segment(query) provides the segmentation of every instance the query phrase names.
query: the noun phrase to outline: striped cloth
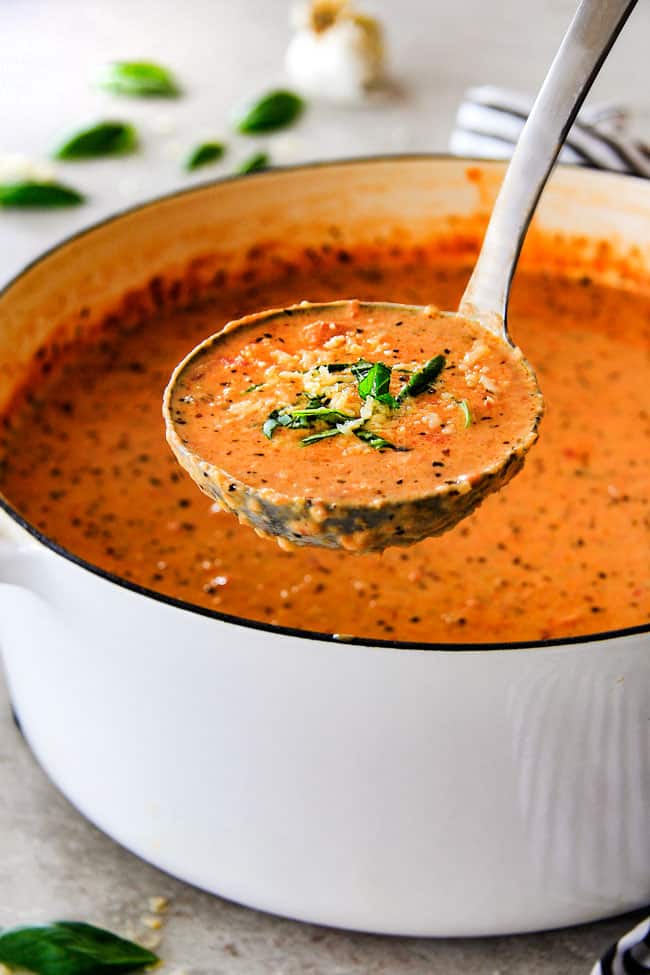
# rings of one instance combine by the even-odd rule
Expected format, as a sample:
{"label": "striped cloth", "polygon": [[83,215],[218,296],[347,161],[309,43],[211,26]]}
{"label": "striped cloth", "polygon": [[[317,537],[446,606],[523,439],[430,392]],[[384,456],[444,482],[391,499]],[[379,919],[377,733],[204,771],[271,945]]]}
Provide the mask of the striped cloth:
{"label": "striped cloth", "polygon": [[[468,88],[458,109],[449,147],[452,154],[472,157],[501,159],[510,157],[533,103],[532,97],[508,89],[490,86]],[[574,124],[559,157],[559,161],[650,178],[650,145],[632,137],[628,132],[628,117],[626,112],[615,104],[605,103],[583,107]]]}
{"label": "striped cloth", "polygon": [[591,975],[650,975],[650,917],[640,923],[617,942],[611,946],[592,970]]}

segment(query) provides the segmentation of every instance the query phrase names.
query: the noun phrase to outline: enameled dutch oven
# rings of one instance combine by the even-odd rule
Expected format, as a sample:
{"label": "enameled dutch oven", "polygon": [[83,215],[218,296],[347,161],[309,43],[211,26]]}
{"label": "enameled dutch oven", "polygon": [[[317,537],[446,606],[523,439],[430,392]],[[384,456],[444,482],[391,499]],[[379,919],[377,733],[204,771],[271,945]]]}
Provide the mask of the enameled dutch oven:
{"label": "enameled dutch oven", "polygon": [[[180,603],[107,575],[53,544],[0,499],[0,638],[11,697],[28,741],[49,776],[80,811],[124,846],[175,876],[234,900],[298,919],[369,931],[418,935],[498,934],[572,924],[632,909],[650,901],[650,639],[647,627],[532,645],[417,645],[339,641],[328,636],[265,626]],[[267,238],[305,245],[321,242],[335,222],[349,244],[406,233],[412,242],[480,221],[494,196],[504,167],[443,158],[394,158],[311,166],[220,182],[152,202],[93,228],[41,257],[0,296],[0,408],[24,377],[35,350],[54,332],[65,338],[117,307],[137,307],[154,276],[197,290],[218,268]],[[586,261],[596,276],[650,282],[650,185],[633,179],[563,168],[552,178],[535,225],[545,232],[583,236],[567,274]],[[524,260],[535,260],[535,230]]]}

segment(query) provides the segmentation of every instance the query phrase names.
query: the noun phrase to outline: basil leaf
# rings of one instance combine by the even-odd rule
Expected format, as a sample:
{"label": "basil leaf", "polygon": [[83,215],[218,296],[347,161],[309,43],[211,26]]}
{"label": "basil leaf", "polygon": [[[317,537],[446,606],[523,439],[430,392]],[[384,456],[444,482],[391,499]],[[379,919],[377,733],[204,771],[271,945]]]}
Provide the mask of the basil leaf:
{"label": "basil leaf", "polygon": [[323,406],[292,410],[290,415],[297,420],[304,419],[313,422],[320,420],[333,424],[349,421],[357,417]]}
{"label": "basil leaf", "polygon": [[38,207],[49,208],[75,205],[84,202],[84,196],[72,188],[56,182],[22,181],[0,185],[0,206],[9,207]]}
{"label": "basil leaf", "polygon": [[365,399],[370,396],[380,402],[393,407],[397,406],[397,401],[389,392],[389,388],[392,369],[381,362],[372,365],[364,377],[358,383],[358,391],[361,398]]}
{"label": "basil leaf", "polygon": [[396,450],[401,450],[405,448],[399,448],[379,435],[374,433],[366,428],[363,427],[353,431],[354,435],[359,439],[366,443],[370,446],[377,450],[389,449]]}
{"label": "basil leaf", "polygon": [[304,102],[299,96],[290,91],[284,90],[276,90],[268,93],[247,106],[235,117],[235,124],[238,131],[243,134],[252,134],[272,131],[290,124],[297,118],[304,108]]}
{"label": "basil leaf", "polygon": [[66,160],[88,158],[101,156],[123,154],[133,151],[137,146],[137,138],[135,129],[132,125],[117,121],[104,121],[84,130],[78,132],[60,146],[54,153],[56,158]]}
{"label": "basil leaf", "polygon": [[324,439],[339,435],[340,435],[340,431],[335,428],[333,429],[328,429],[319,433],[314,434],[302,439],[301,441],[301,445],[306,446],[310,445]]}
{"label": "basil leaf", "polygon": [[274,431],[278,425],[278,421],[275,417],[269,416],[263,425],[262,430],[264,435],[267,439],[271,439]]}
{"label": "basil leaf", "polygon": [[462,412],[464,417],[464,427],[467,428],[472,424],[473,418],[469,404],[467,400],[463,399],[464,400],[456,400],[456,401]]}
{"label": "basil leaf", "polygon": [[335,373],[349,370],[352,366],[348,363],[329,363],[324,365],[329,373]]}
{"label": "basil leaf", "polygon": [[329,401],[324,394],[310,395],[306,393],[302,393],[298,396],[303,396],[307,398],[307,408],[312,409],[327,405]]}
{"label": "basil leaf", "polygon": [[292,425],[292,418],[288,413],[277,409],[274,409],[269,415],[262,428],[265,436],[269,439],[271,439],[274,431],[278,426],[283,426],[288,427]]}
{"label": "basil leaf", "polygon": [[244,390],[244,394],[248,394],[261,388],[266,384],[263,383],[258,383],[250,386],[246,389]]}
{"label": "basil leaf", "polygon": [[275,430],[278,426],[295,429],[309,428],[319,422],[323,422],[331,427],[337,424],[351,420],[355,417],[321,405],[321,397],[309,400],[307,407],[294,409],[285,408],[273,410],[263,425],[262,429],[265,436],[270,440]]}
{"label": "basil leaf", "polygon": [[115,93],[132,96],[152,96],[173,97],[179,94],[180,90],[171,72],[164,67],[153,62],[141,62],[117,61],[106,66],[99,79],[100,86]]}
{"label": "basil leaf", "polygon": [[39,975],[121,975],[155,964],[159,961],[156,955],[138,945],[117,936],[108,931],[84,923],[63,921],[44,926],[17,928],[0,934],[0,962],[10,967],[26,969]]}
{"label": "basil leaf", "polygon": [[258,152],[249,157],[237,168],[236,172],[242,175],[268,168],[270,161],[268,154],[264,152]]}
{"label": "basil leaf", "polygon": [[222,158],[225,152],[225,147],[223,143],[219,142],[205,142],[196,147],[190,154],[185,163],[185,169],[192,170],[217,161]]}
{"label": "basil leaf", "polygon": [[445,367],[446,360],[444,355],[437,355],[426,363],[423,367],[412,375],[406,384],[398,394],[397,401],[401,403],[407,395],[414,397],[430,389],[430,388]]}
{"label": "basil leaf", "polygon": [[364,359],[360,359],[351,365],[350,368],[355,378],[358,382],[364,378],[371,369],[373,364]]}

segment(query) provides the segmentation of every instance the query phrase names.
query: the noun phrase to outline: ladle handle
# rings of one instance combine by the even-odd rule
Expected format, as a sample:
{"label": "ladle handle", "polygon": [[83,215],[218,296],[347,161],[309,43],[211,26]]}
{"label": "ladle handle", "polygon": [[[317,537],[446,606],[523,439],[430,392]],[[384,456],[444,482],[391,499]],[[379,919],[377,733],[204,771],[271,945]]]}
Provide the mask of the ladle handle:
{"label": "ladle handle", "polygon": [[568,132],[592,84],[626,20],[636,4],[636,0],[582,0],[548,72],[518,141],[494,206],[477,262],[460,304],[459,313],[466,317],[478,319],[498,335],[507,335],[507,308],[511,282],[528,227],[542,191]]}

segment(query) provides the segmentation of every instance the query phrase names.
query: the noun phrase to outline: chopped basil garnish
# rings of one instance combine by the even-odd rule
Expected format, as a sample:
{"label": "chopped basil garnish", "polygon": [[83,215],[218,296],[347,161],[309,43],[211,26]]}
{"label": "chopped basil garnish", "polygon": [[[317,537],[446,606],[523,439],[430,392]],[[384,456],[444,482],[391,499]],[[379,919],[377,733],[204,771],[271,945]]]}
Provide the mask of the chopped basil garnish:
{"label": "chopped basil garnish", "polygon": [[225,152],[225,145],[220,142],[205,142],[196,147],[190,154],[185,163],[185,168],[190,171],[215,162],[222,158]]}
{"label": "chopped basil garnish", "polygon": [[327,371],[334,373],[350,370],[357,381],[360,398],[365,399],[370,396],[383,403],[394,408],[397,404],[395,398],[389,393],[389,389],[392,370],[390,366],[380,362],[372,363],[364,359],[360,359],[353,363],[334,363],[326,364]]}
{"label": "chopped basil garnish", "polygon": [[249,157],[241,163],[236,171],[242,175],[263,170],[269,167],[270,159],[269,155],[264,152],[258,152]]}
{"label": "chopped basil garnish", "polygon": [[[380,362],[372,363],[362,359],[354,363],[331,363],[326,366],[329,372],[341,372],[349,369],[357,381],[359,395],[363,400],[370,396],[395,410],[407,396],[416,396],[430,389],[446,365],[445,355],[438,355],[429,361],[419,370],[410,375],[397,397],[392,396],[389,391],[392,367]],[[410,370],[400,369],[400,373],[408,373]]]}
{"label": "chopped basil garnish", "polygon": [[302,439],[301,441],[301,445],[306,446],[310,445],[321,440],[335,436],[340,435],[341,431],[336,428],[332,429],[328,429],[319,433],[314,434]]}
{"label": "chopped basil garnish", "polygon": [[135,128],[130,124],[118,121],[105,121],[80,131],[71,137],[55,151],[55,157],[62,160],[69,160],[123,154],[133,151],[137,146],[137,138]]}
{"label": "chopped basil garnish", "polygon": [[180,93],[176,80],[168,69],[158,64],[151,62],[138,62],[118,61],[106,66],[99,79],[100,86],[118,94],[133,96],[151,96],[174,97]]}
{"label": "chopped basil garnish", "polygon": [[[395,450],[403,450],[407,448],[400,448],[385,439],[379,435],[364,427],[352,431],[355,436],[376,450],[390,449]],[[340,429],[334,428],[309,436],[301,440],[301,444],[307,446],[324,439],[332,437],[341,434]]]}
{"label": "chopped basil garnish", "polygon": [[473,419],[470,407],[468,401],[465,399],[461,400],[456,401],[462,412],[464,417],[464,427],[467,428],[473,423]]}
{"label": "chopped basil garnish", "polygon": [[324,406],[319,406],[302,409],[293,410],[291,414],[296,420],[305,420],[311,422],[315,422],[319,420],[329,423],[343,423],[357,418],[352,415],[346,414],[340,411]]}
{"label": "chopped basil garnish", "polygon": [[366,443],[373,448],[377,450],[389,449],[396,450],[403,450],[407,448],[399,448],[379,435],[374,433],[366,428],[362,427],[353,431],[354,435],[359,439]]}
{"label": "chopped basil garnish", "polygon": [[329,363],[324,365],[328,372],[335,373],[345,371],[351,369],[351,364],[347,363]]}
{"label": "chopped basil garnish", "polygon": [[372,368],[373,364],[364,359],[359,359],[349,367],[355,378],[358,382],[364,379]]}
{"label": "chopped basil garnish", "polygon": [[302,111],[304,107],[304,101],[293,92],[285,90],[277,90],[268,93],[245,107],[235,120],[235,124],[238,131],[243,134],[253,134],[272,131],[288,125],[294,121]]}
{"label": "chopped basil garnish", "polygon": [[0,206],[28,208],[35,207],[50,208],[74,205],[84,202],[84,198],[82,194],[70,187],[51,181],[46,182],[32,181],[22,181],[0,185]]}
{"label": "chopped basil garnish", "polygon": [[263,434],[269,439],[271,439],[274,431],[278,426],[291,427],[292,425],[292,420],[291,415],[276,409],[271,412],[268,417],[263,426]]}
{"label": "chopped basil garnish", "polygon": [[327,363],[323,366],[331,373],[335,373],[345,371],[351,371],[355,379],[359,382],[367,376],[374,364],[368,360],[362,359],[358,359],[355,363]]}
{"label": "chopped basil garnish", "polygon": [[309,401],[307,407],[285,408],[281,410],[273,410],[263,425],[263,433],[269,440],[278,426],[294,429],[301,429],[308,428],[320,421],[332,426],[354,419],[355,417],[322,405],[321,398],[316,398]]}
{"label": "chopped basil garnish", "polygon": [[[275,430],[279,427],[294,429],[304,429],[320,424],[325,424],[327,428],[306,436],[300,441],[301,445],[307,446],[342,433],[339,425],[359,418],[331,408],[325,404],[322,397],[314,397],[309,399],[305,407],[288,407],[273,410],[263,425],[263,433],[268,439],[272,438]],[[402,449],[369,430],[363,425],[350,432],[376,450],[389,449],[398,450]]]}
{"label": "chopped basil garnish", "polygon": [[155,954],[106,930],[85,923],[61,921],[45,926],[16,928],[0,934],[0,963],[12,968],[25,969],[38,975],[123,975],[156,964],[159,960]]}
{"label": "chopped basil garnish", "polygon": [[345,371],[351,371],[357,380],[363,379],[371,369],[374,364],[364,359],[360,359],[353,363],[327,363],[323,366],[331,373],[335,373]]}
{"label": "chopped basil garnish", "polygon": [[[296,405],[273,410],[263,425],[263,433],[270,440],[278,426],[296,429],[323,423],[326,428],[309,435],[301,440],[301,445],[309,445],[342,433],[351,433],[374,449],[406,450],[368,429],[360,416],[353,416],[331,408],[325,396],[309,398],[306,407]],[[357,390],[361,400],[373,399],[393,409],[398,409],[406,396],[416,396],[430,389],[446,365],[445,355],[439,355],[428,361],[420,370],[412,374],[396,399],[389,391],[393,367],[381,362],[371,363],[362,358],[353,363],[328,363],[323,366],[330,373],[350,371],[357,383]],[[465,425],[470,426],[471,414],[467,400],[458,401],[465,416]],[[357,424],[341,429],[341,425],[356,420]]]}
{"label": "chopped basil garnish", "polygon": [[440,354],[430,360],[419,370],[414,373],[399,393],[397,399],[398,403],[403,401],[406,396],[410,396],[414,397],[424,392],[429,390],[444,368],[446,364],[446,360],[444,355]]}
{"label": "chopped basil garnish", "polygon": [[247,394],[255,391],[261,388],[266,384],[262,383],[258,383],[250,386],[246,389],[244,390],[244,394]]}
{"label": "chopped basil garnish", "polygon": [[397,404],[395,398],[389,393],[389,389],[391,376],[391,367],[387,366],[381,362],[377,362],[372,365],[365,375],[358,383],[358,391],[361,398],[365,399],[370,396],[379,402],[394,408]]}

